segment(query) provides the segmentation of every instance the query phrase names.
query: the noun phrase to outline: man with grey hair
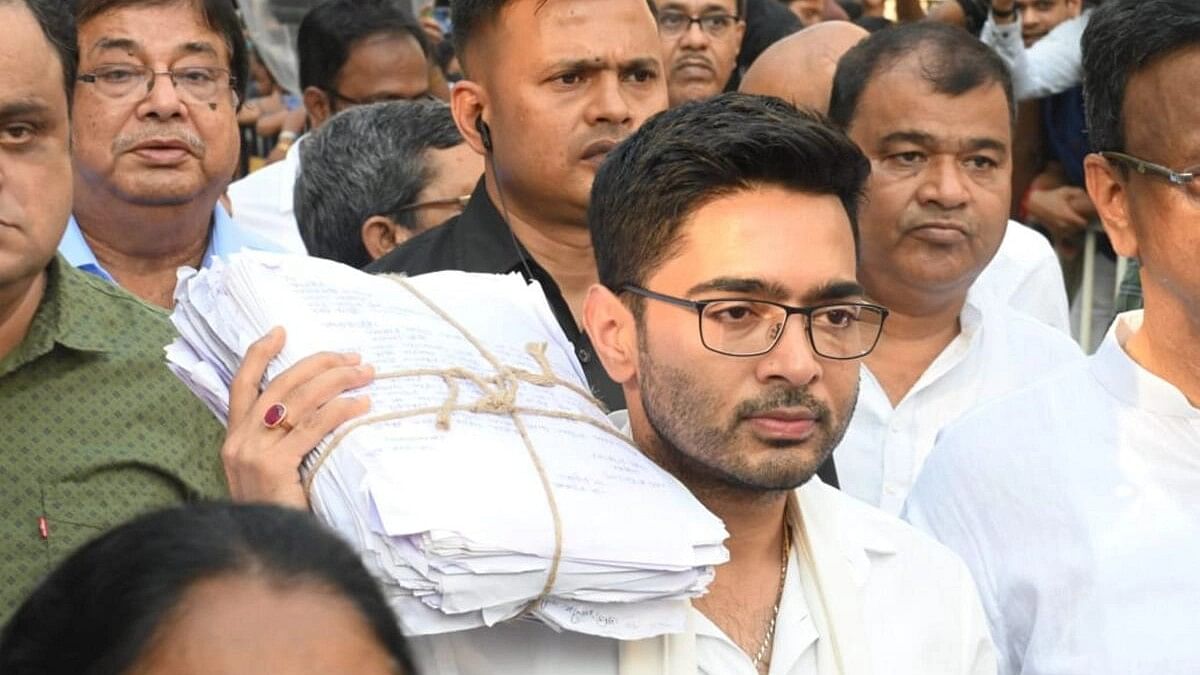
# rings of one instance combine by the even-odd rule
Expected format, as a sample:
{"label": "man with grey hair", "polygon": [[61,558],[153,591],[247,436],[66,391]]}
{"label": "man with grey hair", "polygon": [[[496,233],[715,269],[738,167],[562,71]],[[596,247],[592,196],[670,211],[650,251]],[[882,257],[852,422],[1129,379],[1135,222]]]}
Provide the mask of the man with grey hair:
{"label": "man with grey hair", "polygon": [[295,212],[305,246],[310,254],[361,268],[410,238],[458,215],[483,172],[483,158],[465,144],[446,104],[432,101],[398,101],[354,107],[332,117],[306,140],[301,149],[301,168],[294,189]]}

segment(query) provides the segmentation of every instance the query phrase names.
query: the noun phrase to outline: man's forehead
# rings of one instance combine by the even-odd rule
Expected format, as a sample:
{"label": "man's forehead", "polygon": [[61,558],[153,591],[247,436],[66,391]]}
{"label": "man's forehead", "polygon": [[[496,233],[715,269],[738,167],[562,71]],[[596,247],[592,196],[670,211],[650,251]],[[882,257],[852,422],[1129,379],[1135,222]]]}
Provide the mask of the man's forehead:
{"label": "man's forehead", "polygon": [[526,0],[513,3],[502,11],[499,20],[508,39],[494,45],[505,54],[535,63],[540,67],[561,62],[588,62],[595,67],[614,66],[644,59],[661,60],[661,48],[653,16],[644,0],[547,0],[540,2]]}
{"label": "man's forehead", "polygon": [[0,105],[10,110],[39,108],[52,102],[47,96],[63,93],[62,70],[58,55],[46,38],[32,13],[20,2],[10,3],[0,3],[0,25],[4,25],[4,39],[0,41]]}
{"label": "man's forehead", "polygon": [[851,135],[867,126],[880,138],[898,131],[919,130],[935,138],[990,137],[1002,139],[1006,144],[1011,141],[1011,120],[1007,97],[1002,86],[996,82],[986,82],[957,94],[941,92],[918,70],[904,67],[886,69],[872,77],[862,92],[851,125]]}
{"label": "man's forehead", "polygon": [[[163,5],[136,5],[116,8],[92,17],[79,27],[79,38],[82,57],[89,58],[111,51],[124,52],[134,55],[144,52],[165,50],[177,54],[210,54],[217,57],[230,58],[229,47],[222,36],[208,25],[202,13],[190,3],[172,3]],[[160,20],[148,18],[153,14],[159,19],[170,16],[170,26],[164,26]]]}
{"label": "man's forehead", "polygon": [[1187,168],[1200,162],[1200,44],[1164,56],[1133,74],[1129,79],[1125,94],[1123,120],[1129,152],[1154,153],[1153,159],[1171,164],[1176,168]]}

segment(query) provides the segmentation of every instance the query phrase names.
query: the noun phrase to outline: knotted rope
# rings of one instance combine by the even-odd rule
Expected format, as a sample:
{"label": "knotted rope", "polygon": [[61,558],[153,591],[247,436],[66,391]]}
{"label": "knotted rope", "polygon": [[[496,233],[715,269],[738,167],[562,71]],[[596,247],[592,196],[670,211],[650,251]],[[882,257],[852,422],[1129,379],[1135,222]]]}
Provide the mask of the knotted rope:
{"label": "knotted rope", "polygon": [[[521,383],[544,387],[561,386],[573,392],[603,411],[605,407],[588,390],[555,374],[547,356],[545,343],[526,344],[526,351],[538,365],[540,373],[504,365],[474,335],[402,276],[388,276],[463,336],[493,368],[495,374],[484,376],[464,368],[418,369],[385,372],[376,375],[376,380],[418,377],[440,377],[446,385],[448,395],[441,405],[398,411],[391,411],[359,418],[347,424],[333,436],[317,458],[304,480],[304,489],[310,500],[314,480],[324,464],[350,433],[364,426],[425,415],[435,415],[437,429],[449,430],[453,413],[459,412],[504,415],[512,420],[538,476],[547,501],[554,528],[554,551],[544,586],[540,594],[522,610],[522,614],[532,611],[553,592],[563,551],[563,525],[552,483],[540,456],[534,447],[523,420],[524,415],[586,423],[632,445],[633,441],[612,426],[582,414],[517,406],[517,397]],[[460,384],[463,380],[473,385],[483,394],[475,402],[460,402]]]}

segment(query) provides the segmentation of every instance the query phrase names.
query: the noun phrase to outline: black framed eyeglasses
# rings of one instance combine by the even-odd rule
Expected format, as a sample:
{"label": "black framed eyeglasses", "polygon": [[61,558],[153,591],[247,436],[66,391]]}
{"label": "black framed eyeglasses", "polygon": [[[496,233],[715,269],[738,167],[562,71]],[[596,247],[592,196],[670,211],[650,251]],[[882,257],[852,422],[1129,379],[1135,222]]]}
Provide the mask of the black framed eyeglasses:
{"label": "black framed eyeglasses", "polygon": [[709,350],[725,355],[739,357],[759,356],[768,353],[779,343],[791,315],[798,314],[806,318],[806,333],[810,346],[816,355],[833,360],[851,360],[865,357],[876,347],[889,312],[885,307],[863,302],[831,303],[805,307],[796,307],[769,301],[739,298],[695,301],[654,292],[635,285],[625,284],[619,290],[692,310],[698,313],[701,343]]}
{"label": "black framed eyeglasses", "polygon": [[659,30],[663,35],[671,37],[681,35],[687,32],[693,24],[698,24],[703,32],[714,38],[721,37],[727,33],[741,18],[736,15],[721,13],[710,13],[695,17],[676,11],[664,11],[659,14],[658,19]]}
{"label": "black framed eyeglasses", "polygon": [[141,64],[111,64],[99,66],[89,72],[78,75],[77,80],[94,86],[97,92],[106,97],[114,99],[122,99],[145,87],[141,92],[141,98],[150,94],[159,76],[167,76],[182,99],[195,103],[213,103],[225,91],[232,93],[235,108],[237,104],[236,80],[227,69],[209,66],[188,66],[175,68],[165,71],[156,71]]}
{"label": "black framed eyeglasses", "polygon": [[1156,176],[1183,190],[1195,203],[1200,204],[1200,165],[1183,171],[1176,171],[1169,168],[1125,153],[1110,151],[1099,152],[1099,154],[1112,162],[1119,163],[1131,168],[1139,174]]}

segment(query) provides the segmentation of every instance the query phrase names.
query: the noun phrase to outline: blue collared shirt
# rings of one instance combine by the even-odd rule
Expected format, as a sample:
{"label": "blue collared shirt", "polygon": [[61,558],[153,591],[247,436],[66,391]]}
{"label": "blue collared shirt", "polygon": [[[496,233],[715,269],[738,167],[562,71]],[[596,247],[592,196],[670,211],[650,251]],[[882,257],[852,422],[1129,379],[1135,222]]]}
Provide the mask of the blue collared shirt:
{"label": "blue collared shirt", "polygon": [[[201,266],[207,268],[215,257],[227,256],[244,249],[278,252],[283,252],[283,248],[258,236],[247,228],[241,226],[234,221],[219,202],[215,207],[209,245],[204,254]],[[69,220],[58,249],[60,253],[72,266],[113,283],[114,279],[100,264],[85,238],[73,214]]]}

